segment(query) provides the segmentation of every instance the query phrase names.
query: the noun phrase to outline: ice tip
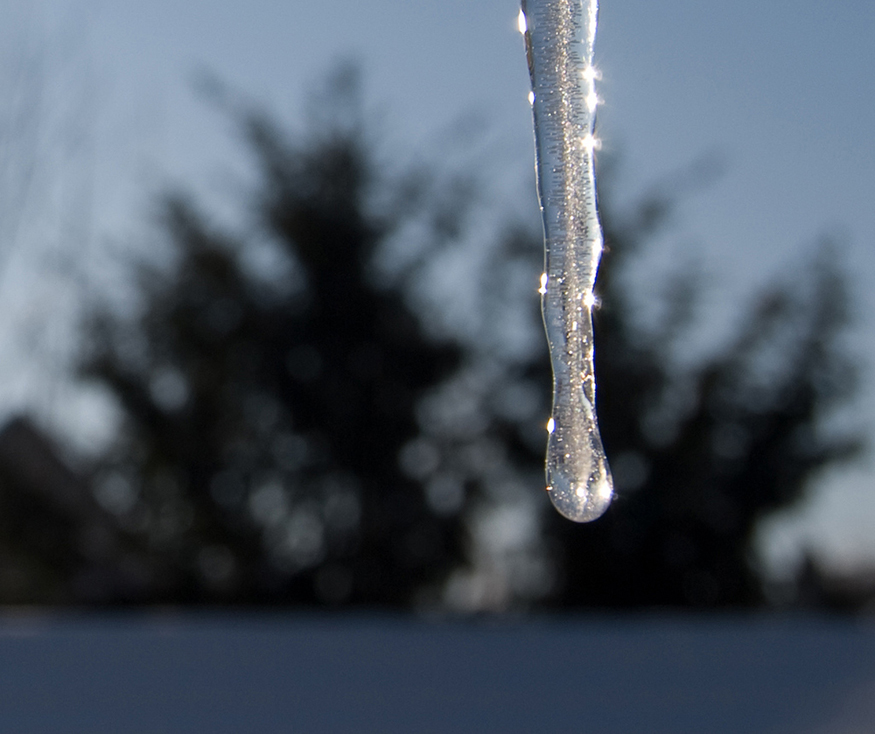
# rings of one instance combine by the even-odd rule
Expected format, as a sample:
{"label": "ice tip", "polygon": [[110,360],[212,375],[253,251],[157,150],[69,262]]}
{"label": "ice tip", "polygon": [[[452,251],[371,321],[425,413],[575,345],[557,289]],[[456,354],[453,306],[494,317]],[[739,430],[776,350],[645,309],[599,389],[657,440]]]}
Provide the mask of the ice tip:
{"label": "ice tip", "polygon": [[614,497],[613,484],[609,475],[587,485],[582,482],[572,482],[567,486],[551,484],[546,487],[551,501],[557,511],[564,517],[574,522],[581,523],[587,523],[598,519],[606,512]]}

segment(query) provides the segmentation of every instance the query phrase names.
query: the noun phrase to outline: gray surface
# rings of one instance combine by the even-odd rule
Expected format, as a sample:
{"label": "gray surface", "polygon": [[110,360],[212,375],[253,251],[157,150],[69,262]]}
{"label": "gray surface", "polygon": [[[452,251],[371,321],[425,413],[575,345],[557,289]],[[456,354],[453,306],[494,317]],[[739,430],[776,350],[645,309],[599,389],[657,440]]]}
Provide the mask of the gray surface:
{"label": "gray surface", "polygon": [[191,616],[162,615],[97,618],[7,617],[0,622],[0,732],[33,732],[381,732],[573,732],[629,734],[635,732],[801,732],[847,734],[875,731],[875,626],[813,619],[604,617],[506,622],[443,622],[434,624],[389,617],[311,617],[291,615]]}

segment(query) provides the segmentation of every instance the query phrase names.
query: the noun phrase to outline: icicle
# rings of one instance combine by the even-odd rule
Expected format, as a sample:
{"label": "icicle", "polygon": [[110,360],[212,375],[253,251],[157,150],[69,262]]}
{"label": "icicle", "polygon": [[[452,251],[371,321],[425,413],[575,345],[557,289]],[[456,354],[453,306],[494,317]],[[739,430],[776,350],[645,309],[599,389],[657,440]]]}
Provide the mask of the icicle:
{"label": "icicle", "polygon": [[524,35],[533,92],[529,96],[534,116],[537,179],[545,236],[545,271],[541,278],[542,305],[554,376],[553,411],[547,427],[549,433],[546,464],[547,491],[557,510],[566,517],[579,523],[594,520],[604,513],[613,497],[613,487],[596,420],[593,357],[592,309],[596,303],[593,288],[603,243],[596,205],[594,153],[599,144],[593,133],[598,99],[594,84],[599,75],[592,64],[597,12],[597,0],[522,0],[518,26]]}

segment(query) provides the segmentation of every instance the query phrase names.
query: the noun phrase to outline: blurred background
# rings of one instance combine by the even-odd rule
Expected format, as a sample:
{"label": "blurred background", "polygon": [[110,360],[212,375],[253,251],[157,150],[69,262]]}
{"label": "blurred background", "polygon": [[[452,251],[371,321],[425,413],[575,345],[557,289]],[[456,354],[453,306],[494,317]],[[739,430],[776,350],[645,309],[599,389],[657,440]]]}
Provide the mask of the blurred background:
{"label": "blurred background", "polygon": [[872,68],[875,7],[861,0],[722,2],[603,0],[596,47],[600,72],[598,191],[607,244],[596,290],[598,411],[618,496],[604,518],[583,527],[559,518],[545,497],[543,467],[551,380],[536,288],[543,265],[526,68],[513,0],[271,2],[7,0],[0,2],[0,606],[0,729],[12,731],[479,731],[700,732],[865,732],[873,723],[875,548],[872,463],[875,243]]}
{"label": "blurred background", "polygon": [[578,527],[554,515],[543,493],[543,459],[550,379],[536,290],[542,263],[526,67],[513,2],[214,2],[35,0],[0,7],[0,603],[119,607],[150,604],[296,606],[473,613],[558,609],[801,608],[857,613],[870,610],[875,594],[875,494],[867,447],[875,410],[872,375],[873,210],[871,206],[875,104],[867,91],[875,10],[864,2],[720,4],[615,0],[602,6],[596,55],[601,74],[599,196],[608,247],[598,283],[597,354],[599,413],[619,496],[602,521]]}

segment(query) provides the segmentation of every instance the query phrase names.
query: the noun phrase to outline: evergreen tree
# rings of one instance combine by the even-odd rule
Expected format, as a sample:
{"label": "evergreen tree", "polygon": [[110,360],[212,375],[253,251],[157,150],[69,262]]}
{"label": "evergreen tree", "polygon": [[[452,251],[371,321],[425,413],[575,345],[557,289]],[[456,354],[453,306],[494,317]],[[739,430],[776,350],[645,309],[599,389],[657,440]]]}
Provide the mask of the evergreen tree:
{"label": "evergreen tree", "polygon": [[[863,446],[858,434],[827,429],[825,419],[855,393],[854,365],[840,346],[849,320],[848,295],[831,246],[826,243],[806,270],[755,295],[733,334],[709,357],[692,365],[680,358],[697,313],[697,280],[689,271],[676,271],[661,303],[648,305],[661,315],[655,326],[641,318],[628,275],[673,208],[674,200],[665,190],[640,202],[631,214],[621,217],[610,206],[613,197],[603,195],[600,202],[606,245],[596,289],[601,307],[595,312],[597,407],[603,440],[614,474],[618,497],[603,519],[580,527],[547,510],[545,533],[557,564],[557,580],[548,603],[566,607],[727,606],[762,604],[762,580],[752,546],[758,522],[772,512],[798,502],[820,469],[854,456]],[[521,371],[536,384],[549,384],[549,363],[539,354]],[[533,443],[517,442],[519,463],[524,463]]]}
{"label": "evergreen tree", "polygon": [[[839,346],[848,315],[844,283],[827,249],[804,275],[761,292],[735,335],[707,359],[691,366],[676,359],[697,312],[696,279],[680,271],[654,326],[644,326],[629,288],[628,272],[672,207],[668,196],[647,198],[631,216],[619,217],[601,197],[607,248],[596,287],[603,306],[596,313],[597,406],[605,445],[617,482],[618,498],[602,520],[578,527],[555,514],[542,493],[550,369],[541,332],[534,350],[506,349],[485,334],[436,341],[421,310],[411,307],[410,289],[439,244],[465,236],[466,187],[427,190],[421,177],[391,177],[378,165],[361,116],[354,73],[338,74],[303,137],[290,140],[263,116],[239,111],[260,177],[255,199],[260,227],[242,238],[210,225],[183,196],[168,197],[163,210],[170,262],[138,269],[139,316],[133,320],[99,308],[91,322],[83,373],[116,396],[124,417],[117,443],[104,459],[94,491],[153,559],[150,600],[204,602],[407,605],[443,599],[467,608],[496,608],[538,600],[564,607],[725,606],[762,603],[761,580],[750,552],[757,523],[769,513],[798,501],[817,471],[858,451],[859,438],[826,431],[824,417],[853,393],[853,368]],[[493,332],[514,309],[506,298],[535,306],[541,239],[522,229],[505,236],[495,261],[483,272],[483,305]],[[486,552],[496,533],[482,531],[503,505],[528,497],[531,543]],[[377,265],[385,247],[402,236],[414,265],[390,278]],[[268,256],[269,273],[252,265],[254,252]],[[517,554],[501,569],[495,558]],[[467,601],[452,601],[464,586]]]}
{"label": "evergreen tree", "polygon": [[166,560],[158,594],[172,600],[410,605],[417,594],[435,586],[461,558],[464,533],[458,516],[434,513],[419,483],[402,470],[398,457],[419,434],[415,409],[425,390],[447,378],[459,361],[459,348],[429,339],[405,297],[403,283],[382,280],[374,267],[381,247],[417,211],[408,184],[383,179],[372,157],[361,113],[355,71],[344,68],[334,75],[307,134],[292,143],[262,115],[238,110],[262,180],[256,195],[263,254],[269,254],[273,273],[255,273],[246,263],[255,245],[209,226],[184,197],[169,197],[164,207],[166,239],[174,248],[170,265],[139,268],[139,291],[145,308],[134,324],[105,309],[93,319],[83,375],[108,387],[123,408],[124,426],[117,445],[105,463],[102,482],[131,496],[120,518]]}

